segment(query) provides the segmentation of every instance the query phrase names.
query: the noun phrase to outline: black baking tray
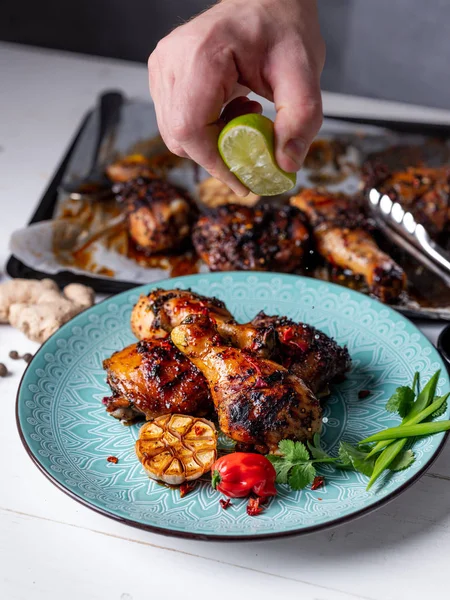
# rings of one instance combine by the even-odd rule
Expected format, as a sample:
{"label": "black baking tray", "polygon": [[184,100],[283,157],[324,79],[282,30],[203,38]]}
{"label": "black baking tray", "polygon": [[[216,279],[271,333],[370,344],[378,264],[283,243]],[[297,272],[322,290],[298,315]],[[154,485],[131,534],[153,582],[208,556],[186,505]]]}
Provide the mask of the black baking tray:
{"label": "black baking tray", "polygon": [[[75,274],[69,271],[62,271],[55,274],[49,274],[30,268],[14,256],[10,256],[6,266],[6,271],[12,278],[41,279],[48,278],[52,279],[61,287],[74,282],[85,284],[93,288],[96,292],[111,295],[134,288],[138,285],[128,281],[112,280]],[[389,129],[398,132],[423,135],[443,139],[450,138],[450,125],[421,122],[415,122],[370,118],[344,117],[327,113],[325,118],[364,125],[372,125]],[[93,111],[91,110],[86,113],[65,154],[56,170],[35,211],[28,224],[51,219],[57,199],[57,191],[72,154]]]}

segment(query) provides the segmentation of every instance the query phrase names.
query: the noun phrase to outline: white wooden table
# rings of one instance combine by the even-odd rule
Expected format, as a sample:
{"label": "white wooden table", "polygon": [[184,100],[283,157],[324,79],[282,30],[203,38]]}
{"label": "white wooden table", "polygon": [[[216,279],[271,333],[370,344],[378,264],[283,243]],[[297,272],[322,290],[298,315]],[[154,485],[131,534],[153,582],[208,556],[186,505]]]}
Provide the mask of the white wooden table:
{"label": "white wooden table", "polygon": [[[344,600],[358,598],[380,600],[448,598],[448,564],[450,553],[450,446],[424,477],[404,494],[375,513],[335,529],[303,537],[253,543],[217,543],[190,541],[156,535],[125,526],[88,510],[55,488],[34,466],[23,449],[16,429],[14,409],[16,392],[25,364],[8,358],[9,349],[32,353],[37,346],[7,326],[0,326],[0,362],[5,362],[13,374],[0,382],[0,600],[112,599],[117,600],[208,598],[223,599],[251,597],[260,600],[286,597],[316,600]],[[26,223],[81,118],[100,90],[119,86],[131,96],[148,97],[145,67],[129,63],[0,44],[0,260],[3,265],[8,255],[7,246],[10,233]],[[420,120],[450,123],[450,112],[325,93],[325,110],[333,113]],[[424,324],[420,327],[434,343],[441,326]]]}

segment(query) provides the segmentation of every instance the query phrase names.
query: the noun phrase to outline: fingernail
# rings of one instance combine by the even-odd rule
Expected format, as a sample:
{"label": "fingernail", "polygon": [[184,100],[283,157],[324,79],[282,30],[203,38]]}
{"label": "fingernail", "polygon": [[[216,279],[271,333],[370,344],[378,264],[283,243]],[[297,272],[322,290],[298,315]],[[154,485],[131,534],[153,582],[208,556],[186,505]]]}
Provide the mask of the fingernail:
{"label": "fingernail", "polygon": [[294,162],[298,169],[303,165],[304,158],[306,151],[306,144],[301,138],[295,138],[288,141],[284,147],[284,153]]}

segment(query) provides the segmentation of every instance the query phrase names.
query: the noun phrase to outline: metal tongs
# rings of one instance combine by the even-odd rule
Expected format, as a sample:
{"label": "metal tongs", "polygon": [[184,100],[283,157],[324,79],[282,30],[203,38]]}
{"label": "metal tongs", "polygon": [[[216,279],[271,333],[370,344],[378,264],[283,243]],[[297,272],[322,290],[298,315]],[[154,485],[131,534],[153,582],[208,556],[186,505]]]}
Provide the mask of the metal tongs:
{"label": "metal tongs", "polygon": [[388,238],[405,250],[421,263],[437,275],[450,287],[450,254],[432,240],[424,227],[416,221],[411,212],[405,211],[399,203],[394,201],[386,194],[379,193],[377,189],[372,188],[369,193],[369,205],[373,216],[378,226]]}

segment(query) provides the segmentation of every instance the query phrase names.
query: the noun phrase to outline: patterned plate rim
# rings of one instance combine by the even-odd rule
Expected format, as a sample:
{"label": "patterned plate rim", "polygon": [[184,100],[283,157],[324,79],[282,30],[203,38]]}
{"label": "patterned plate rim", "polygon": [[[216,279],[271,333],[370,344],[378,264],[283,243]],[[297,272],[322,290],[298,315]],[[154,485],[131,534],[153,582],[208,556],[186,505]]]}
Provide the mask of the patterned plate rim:
{"label": "patterned plate rim", "polygon": [[[166,285],[168,280],[164,279],[150,284],[145,284],[106,298],[93,306],[84,310],[54,333],[37,351],[22,375],[16,396],[15,416],[17,429],[22,443],[29,457],[39,470],[59,489],[71,498],[95,512],[124,524],[146,531],[172,537],[205,541],[226,541],[233,542],[258,541],[311,534],[347,523],[371,513],[395,499],[417,482],[437,459],[441,453],[450,435],[450,431],[446,431],[441,441],[419,471],[390,493],[369,505],[349,514],[318,524],[287,531],[246,535],[242,534],[223,535],[219,534],[204,534],[171,529],[142,523],[136,520],[126,518],[94,505],[73,492],[60,482],[47,470],[34,453],[25,436],[20,419],[19,410],[21,392],[26,375],[40,353],[45,350],[48,342],[73,325],[77,318],[85,314],[111,299],[126,295],[132,291],[138,293],[145,289],[157,287],[160,283]],[[414,323],[388,306],[382,305],[386,310],[395,314],[397,318],[404,321],[432,346],[443,368],[447,369],[439,352],[416,326]],[[349,288],[347,292],[352,296],[366,300],[377,301]],[[266,273],[294,279],[310,279],[299,275],[275,273]],[[342,286],[329,282],[322,282],[333,289],[342,292]],[[208,273],[200,275],[204,277],[221,277],[224,273]],[[230,271],[225,274],[232,276],[248,273],[240,271]],[[183,281],[198,277],[198,275],[182,276]]]}

